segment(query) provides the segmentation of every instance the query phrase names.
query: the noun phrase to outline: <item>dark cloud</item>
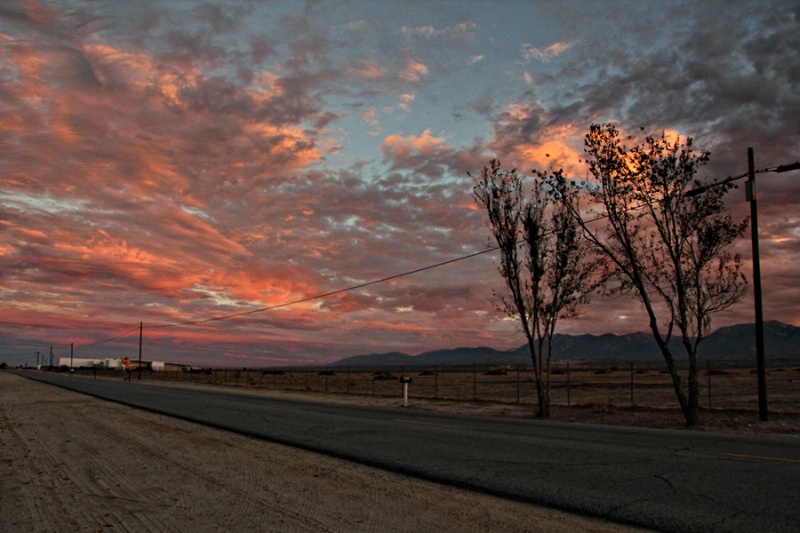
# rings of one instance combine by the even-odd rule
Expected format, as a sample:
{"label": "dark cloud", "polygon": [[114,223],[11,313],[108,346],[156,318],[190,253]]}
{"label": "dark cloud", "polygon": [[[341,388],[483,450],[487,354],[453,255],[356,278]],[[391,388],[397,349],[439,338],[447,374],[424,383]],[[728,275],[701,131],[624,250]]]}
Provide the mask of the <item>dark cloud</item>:
{"label": "dark cloud", "polygon": [[[1,314],[66,327],[56,337],[19,334],[20,342],[95,341],[141,322],[164,325],[278,305],[412,271],[484,250],[489,240],[484,219],[470,197],[473,176],[494,156],[526,172],[534,166],[580,169],[582,137],[591,122],[613,120],[632,131],[669,129],[696,137],[696,146],[713,151],[709,175],[742,172],[746,146],[755,146],[759,167],[798,160],[798,7],[791,2],[770,2],[767,10],[747,3],[641,2],[510,3],[507,11],[465,3],[454,10],[434,7],[407,15],[407,7],[378,3],[74,2],[67,9],[26,2],[0,8],[2,103],[0,121],[0,253],[3,257]],[[491,304],[492,290],[501,286],[492,254],[485,255],[277,310],[190,328],[150,329],[148,342],[154,353],[220,361],[323,360],[370,351],[407,351],[484,344],[507,348],[521,343],[514,328]],[[800,320],[793,262],[800,222],[785,214],[797,211],[800,181],[788,174],[759,176],[765,278],[776,286],[765,307],[786,321]],[[599,299],[563,329],[574,333],[643,330],[636,301]],[[731,195],[734,214],[744,216],[748,205]],[[723,319],[749,321],[749,308]],[[131,340],[122,338],[112,350],[123,350]]]}

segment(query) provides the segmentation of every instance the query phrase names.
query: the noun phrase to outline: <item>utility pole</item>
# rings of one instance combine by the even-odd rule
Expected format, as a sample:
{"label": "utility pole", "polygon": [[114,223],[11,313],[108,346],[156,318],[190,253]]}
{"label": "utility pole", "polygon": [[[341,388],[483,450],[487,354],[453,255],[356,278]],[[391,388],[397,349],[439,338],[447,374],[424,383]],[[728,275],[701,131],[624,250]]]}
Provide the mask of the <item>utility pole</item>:
{"label": "utility pole", "polygon": [[139,335],[139,340],[138,363],[138,369],[137,367],[138,375],[138,380],[141,381],[142,361],[142,338],[143,322],[140,322]]}
{"label": "utility pole", "polygon": [[73,369],[73,363],[74,347],[74,343],[71,343],[70,350],[70,371],[74,370]]}
{"label": "utility pole", "polygon": [[730,177],[725,180],[692,189],[685,194],[686,197],[696,196],[713,187],[733,182],[747,176],[749,180],[745,181],[746,200],[750,203],[751,213],[751,235],[753,270],[753,283],[755,307],[757,380],[758,392],[759,416],[761,421],[768,421],[768,414],[766,384],[765,343],[762,295],[758,227],[756,183],[755,178],[758,173],[774,172],[781,173],[800,169],[800,161],[757,170],[755,170],[753,147],[749,147],[748,152],[748,173]]}
{"label": "utility pole", "polygon": [[758,415],[762,422],[769,420],[769,413],[767,409],[767,372],[764,351],[764,308],[761,298],[761,258],[758,243],[758,206],[756,198],[756,167],[752,148],[747,148],[747,179],[745,183],[748,203],[750,201],[750,219],[751,239],[753,247],[753,296],[755,300],[756,322],[756,371],[758,375]]}
{"label": "utility pole", "polygon": [[751,216],[751,236],[753,263],[753,285],[755,305],[756,349],[757,377],[759,413],[760,421],[768,421],[764,336],[763,310],[758,229],[756,184],[756,175],[754,161],[754,152],[752,146],[747,150],[748,158],[748,180],[746,184],[746,197],[750,204]]}

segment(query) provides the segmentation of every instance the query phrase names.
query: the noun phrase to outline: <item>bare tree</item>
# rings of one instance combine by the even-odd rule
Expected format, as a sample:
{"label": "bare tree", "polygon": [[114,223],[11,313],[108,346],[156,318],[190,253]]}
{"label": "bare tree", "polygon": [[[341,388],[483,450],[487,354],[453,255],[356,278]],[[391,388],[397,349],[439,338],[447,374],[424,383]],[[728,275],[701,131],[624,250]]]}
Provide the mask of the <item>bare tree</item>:
{"label": "bare tree", "polygon": [[[622,293],[633,292],[641,302],[649,320],[649,326],[665,360],[686,424],[691,426],[697,424],[699,392],[697,349],[710,330],[712,314],[730,307],[745,294],[747,283],[740,269],[740,256],[729,253],[728,248],[746,230],[747,220],[736,222],[722,213],[724,206],[723,197],[732,185],[709,188],[701,194],[686,194],[693,188],[699,188],[694,175],[708,162],[709,152],[693,152],[692,139],[669,141],[663,133],[660,137],[646,137],[644,141],[627,148],[620,142],[618,130],[612,125],[592,125],[584,141],[593,182],[585,182],[581,188],[594,203],[593,210],[582,212],[574,203],[566,205],[585,235],[605,258],[608,275],[618,283],[611,285],[612,292]],[[669,342],[676,328],[689,363],[687,388],[683,386]],[[571,188],[566,180],[561,179],[560,188],[565,191]]]}
{"label": "bare tree", "polygon": [[552,356],[552,341],[558,319],[574,317],[580,304],[586,302],[593,287],[589,280],[595,267],[586,257],[589,246],[572,220],[570,206],[574,207],[575,195],[570,191],[552,187],[548,180],[536,179],[527,191],[523,179],[515,170],[502,170],[500,162],[495,159],[484,170],[473,191],[476,202],[488,216],[490,228],[501,254],[498,269],[505,282],[505,290],[495,292],[501,310],[511,317],[517,317],[531,352],[538,404],[537,416],[547,418],[550,414],[550,375]]}

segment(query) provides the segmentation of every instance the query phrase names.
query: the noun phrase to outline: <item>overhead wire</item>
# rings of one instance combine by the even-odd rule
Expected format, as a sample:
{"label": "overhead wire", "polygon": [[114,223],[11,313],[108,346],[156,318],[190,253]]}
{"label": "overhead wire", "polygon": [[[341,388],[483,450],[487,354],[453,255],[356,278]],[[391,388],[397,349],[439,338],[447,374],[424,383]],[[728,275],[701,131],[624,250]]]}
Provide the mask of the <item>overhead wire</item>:
{"label": "overhead wire", "polygon": [[[142,325],[142,329],[158,329],[194,325],[235,318],[287,307],[344,293],[383,283],[469,259],[498,250],[500,247],[494,246],[466,255],[389,276],[339,289],[305,297],[299,299],[261,308],[203,319],[178,322],[166,324]],[[139,325],[137,327],[116,336],[93,343],[74,345],[76,347],[89,347],[104,344],[127,336],[139,330]],[[0,321],[0,324],[5,324],[32,327],[47,327],[35,325]]]}
{"label": "overhead wire", "polygon": [[[499,250],[500,246],[490,246],[483,250],[444,261],[378,279],[323,293],[317,294],[278,304],[240,312],[203,319],[184,321],[166,324],[144,325],[138,326],[119,335],[93,343],[74,345],[78,347],[88,347],[100,345],[123,338],[141,329],[160,329],[194,325],[226,320],[292,306],[298,304],[321,299],[353,291],[394,280],[469,259]],[[727,179],[702,186],[699,189],[705,189],[716,186],[745,177],[746,173],[741,175],[728,177]],[[34,325],[1,321],[0,324],[16,325],[27,327],[46,327]],[[594,218],[586,221],[586,223],[592,223],[608,217],[608,215],[599,215]],[[645,206],[643,205],[632,208],[634,211]]]}
{"label": "overhead wire", "polygon": [[443,266],[465,260],[497,250],[500,247],[490,247],[484,250],[456,258],[390,276],[340,289],[306,297],[296,300],[257,309],[200,320],[182,322],[170,324],[147,326],[148,329],[163,328],[191,325],[223,320],[267,311],[287,307],[294,305],[324,298],[356,290],[386,282]]}

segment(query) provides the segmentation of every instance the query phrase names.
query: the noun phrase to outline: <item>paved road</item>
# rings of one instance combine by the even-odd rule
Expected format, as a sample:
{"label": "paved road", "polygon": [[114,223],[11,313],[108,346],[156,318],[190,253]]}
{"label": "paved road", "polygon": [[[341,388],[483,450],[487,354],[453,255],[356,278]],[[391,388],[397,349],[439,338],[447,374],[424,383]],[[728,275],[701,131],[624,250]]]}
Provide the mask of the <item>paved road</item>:
{"label": "paved road", "polygon": [[96,396],[192,421],[442,483],[588,515],[664,531],[734,531],[738,532],[795,531],[800,523],[800,439],[792,437],[750,437],[686,431],[651,430],[524,420],[496,419],[394,409],[325,404],[230,393],[101,380],[25,371],[25,376]]}

